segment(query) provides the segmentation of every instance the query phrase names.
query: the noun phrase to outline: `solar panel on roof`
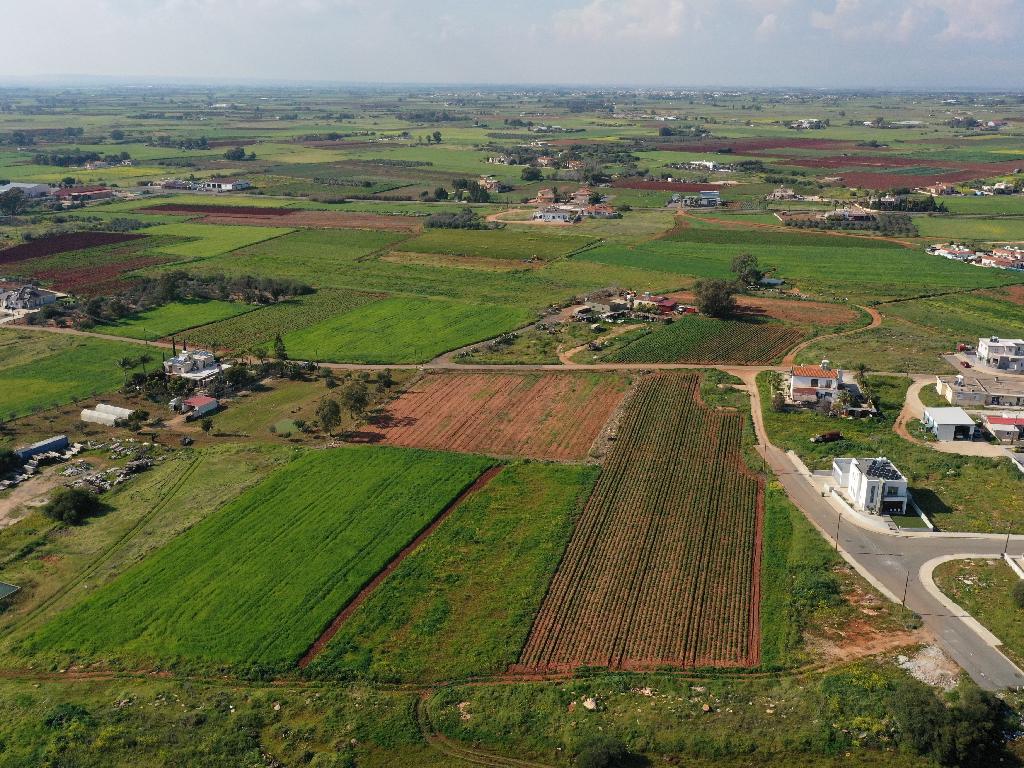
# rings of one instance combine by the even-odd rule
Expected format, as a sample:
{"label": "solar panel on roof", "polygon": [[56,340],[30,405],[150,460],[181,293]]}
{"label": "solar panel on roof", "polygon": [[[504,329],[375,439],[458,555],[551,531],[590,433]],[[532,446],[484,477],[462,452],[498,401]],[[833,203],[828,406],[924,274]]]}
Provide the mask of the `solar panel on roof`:
{"label": "solar panel on roof", "polygon": [[897,480],[901,479],[901,475],[891,463],[886,461],[873,460],[869,466],[866,474],[870,477],[874,477],[886,480]]}

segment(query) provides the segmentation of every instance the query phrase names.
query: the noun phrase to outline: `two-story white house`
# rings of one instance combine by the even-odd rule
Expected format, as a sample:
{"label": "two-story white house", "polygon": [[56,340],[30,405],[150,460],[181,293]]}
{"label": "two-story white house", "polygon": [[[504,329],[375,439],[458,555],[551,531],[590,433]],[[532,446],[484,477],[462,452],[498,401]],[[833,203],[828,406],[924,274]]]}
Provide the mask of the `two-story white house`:
{"label": "two-story white house", "polygon": [[886,515],[897,514],[906,514],[909,499],[907,478],[885,457],[875,458],[834,458],[833,463],[833,480],[838,488],[842,489],[854,508],[863,512]]}
{"label": "two-story white house", "polygon": [[789,392],[790,400],[794,402],[813,403],[823,400],[833,400],[842,388],[844,371],[840,369],[833,368],[828,360],[823,360],[821,365],[802,365],[794,366],[791,370]]}
{"label": "two-story white house", "polygon": [[218,362],[213,352],[202,350],[184,350],[179,354],[164,361],[163,366],[165,373],[170,376],[176,376],[196,381],[203,381],[214,376],[218,373],[231,367]]}
{"label": "two-story white house", "polygon": [[1013,373],[1024,373],[1024,339],[1019,338],[1011,339],[1003,339],[993,336],[987,339],[980,338],[977,348],[977,356],[979,361],[992,368]]}

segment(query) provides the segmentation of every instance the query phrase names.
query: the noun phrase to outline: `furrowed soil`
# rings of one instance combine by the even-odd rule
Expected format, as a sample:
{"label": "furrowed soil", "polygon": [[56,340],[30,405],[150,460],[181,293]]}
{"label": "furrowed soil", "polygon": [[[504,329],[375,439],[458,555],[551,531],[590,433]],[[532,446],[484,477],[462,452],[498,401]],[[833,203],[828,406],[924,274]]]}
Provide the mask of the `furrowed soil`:
{"label": "furrowed soil", "polygon": [[361,431],[347,437],[354,442],[382,443],[408,447],[430,447],[452,451],[564,461],[576,461],[585,459],[605,423],[622,400],[629,386],[625,378],[600,374],[551,373],[545,374],[467,373],[430,374],[388,407],[387,412]]}

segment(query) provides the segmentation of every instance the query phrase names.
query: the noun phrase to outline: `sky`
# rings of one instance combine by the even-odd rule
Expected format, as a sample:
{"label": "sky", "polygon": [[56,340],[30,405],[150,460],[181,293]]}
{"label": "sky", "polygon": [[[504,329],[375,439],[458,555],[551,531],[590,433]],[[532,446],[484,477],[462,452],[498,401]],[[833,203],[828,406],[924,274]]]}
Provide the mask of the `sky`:
{"label": "sky", "polygon": [[1,1],[0,82],[15,82],[55,76],[59,79],[99,76],[128,81],[281,82],[687,86],[962,89],[967,88],[1024,89],[1024,0],[504,0],[59,0]]}

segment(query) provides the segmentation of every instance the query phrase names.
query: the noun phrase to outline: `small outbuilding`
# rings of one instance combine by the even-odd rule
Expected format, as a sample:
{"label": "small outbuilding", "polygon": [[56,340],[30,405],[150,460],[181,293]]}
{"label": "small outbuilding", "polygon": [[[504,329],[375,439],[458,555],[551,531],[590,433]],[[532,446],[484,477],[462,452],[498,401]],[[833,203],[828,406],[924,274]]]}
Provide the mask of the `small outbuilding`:
{"label": "small outbuilding", "polygon": [[14,454],[23,461],[26,461],[34,456],[51,451],[61,451],[65,449],[69,446],[69,441],[67,435],[59,435],[40,441],[31,445],[15,449]]}
{"label": "small outbuilding", "polygon": [[933,408],[925,408],[922,421],[925,427],[931,431],[939,441],[956,441],[973,440],[977,429],[975,421],[961,407],[935,407]]}
{"label": "small outbuilding", "polygon": [[183,400],[181,405],[186,414],[188,420],[199,418],[215,411],[219,408],[219,401],[215,398],[207,396],[198,395]]}

